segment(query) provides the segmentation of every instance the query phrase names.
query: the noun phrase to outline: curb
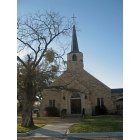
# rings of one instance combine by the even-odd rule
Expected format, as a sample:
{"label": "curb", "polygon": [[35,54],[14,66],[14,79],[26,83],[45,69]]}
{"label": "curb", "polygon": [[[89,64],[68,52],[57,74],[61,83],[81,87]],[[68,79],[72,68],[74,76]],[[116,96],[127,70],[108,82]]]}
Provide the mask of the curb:
{"label": "curb", "polygon": [[[62,138],[63,136],[72,137],[78,137],[76,138],[80,137],[78,138],[91,137],[123,137],[123,132],[98,132],[84,133],[70,133],[69,129],[67,129],[63,135],[62,133]],[[31,132],[21,133],[17,133],[17,137],[23,137],[30,136],[31,135],[33,131],[29,131]],[[55,136],[59,136],[57,135],[52,135]],[[48,136],[51,137],[53,136]]]}
{"label": "curb", "polygon": [[89,133],[73,133],[67,134],[67,136],[76,137],[86,137],[84,136],[89,137],[123,137],[123,132],[93,132]]}
{"label": "curb", "polygon": [[17,136],[20,137],[30,136],[32,133],[32,131],[24,133],[17,133]]}

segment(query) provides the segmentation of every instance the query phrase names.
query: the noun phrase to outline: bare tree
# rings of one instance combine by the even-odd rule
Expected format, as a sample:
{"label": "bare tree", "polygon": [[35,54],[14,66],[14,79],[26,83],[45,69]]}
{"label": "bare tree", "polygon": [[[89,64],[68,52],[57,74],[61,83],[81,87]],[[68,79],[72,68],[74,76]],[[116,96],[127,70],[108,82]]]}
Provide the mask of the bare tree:
{"label": "bare tree", "polygon": [[[40,65],[49,57],[45,57],[47,54],[48,47],[54,42],[54,40],[58,39],[59,37],[69,35],[69,32],[71,28],[71,26],[69,22],[65,20],[65,18],[60,16],[58,13],[52,12],[47,12],[43,13],[37,13],[32,16],[31,16],[24,18],[19,18],[17,22],[17,38],[18,50],[17,48],[18,54],[17,58],[18,62],[18,65],[21,65],[24,72],[24,76],[20,70],[19,68],[18,75],[18,86],[22,95],[22,123],[21,125],[25,127],[32,127],[34,124],[32,116],[32,107],[36,99],[37,92],[39,87],[38,88],[38,83],[40,78],[38,78],[39,71]],[[56,54],[48,61],[54,61],[54,58],[57,59],[63,56]],[[51,56],[55,53],[50,52]],[[25,55],[22,57],[19,54]]]}

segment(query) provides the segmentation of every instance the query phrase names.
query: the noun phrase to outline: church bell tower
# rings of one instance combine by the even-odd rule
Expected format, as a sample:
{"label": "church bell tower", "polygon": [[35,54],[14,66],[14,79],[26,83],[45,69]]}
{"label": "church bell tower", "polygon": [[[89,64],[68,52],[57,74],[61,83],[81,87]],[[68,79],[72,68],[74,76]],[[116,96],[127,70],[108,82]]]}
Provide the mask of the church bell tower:
{"label": "church bell tower", "polygon": [[78,71],[76,72],[83,70],[83,53],[79,51],[77,39],[75,25],[73,25],[72,36],[71,48],[71,52],[67,54],[67,70],[70,71]]}

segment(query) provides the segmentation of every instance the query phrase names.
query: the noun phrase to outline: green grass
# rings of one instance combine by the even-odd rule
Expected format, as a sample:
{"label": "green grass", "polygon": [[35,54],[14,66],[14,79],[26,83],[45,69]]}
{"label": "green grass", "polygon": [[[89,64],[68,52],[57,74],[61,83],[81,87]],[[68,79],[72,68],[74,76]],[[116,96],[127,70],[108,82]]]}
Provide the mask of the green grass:
{"label": "green grass", "polygon": [[45,125],[43,124],[35,124],[35,126],[30,128],[22,127],[19,123],[17,126],[17,131],[18,133],[22,133],[29,132],[30,131],[41,127]]}
{"label": "green grass", "polygon": [[99,116],[88,116],[84,118],[86,119],[83,119],[78,123],[75,124],[70,127],[70,131],[71,133],[78,132],[76,133],[85,132],[118,132],[116,131],[122,132],[123,130],[123,118],[121,116],[109,115],[103,115]]}
{"label": "green grass", "polygon": [[40,117],[36,118],[38,117],[33,117],[34,124],[35,126],[31,128],[22,127],[21,124],[22,119],[21,116],[18,116],[17,119],[17,132],[19,133],[23,133],[28,132],[35,129],[39,128],[49,123],[55,122],[59,121],[59,118],[57,117]]}
{"label": "green grass", "polygon": [[34,118],[34,127],[29,128],[23,127],[21,125],[22,118],[20,117],[18,117],[17,120],[17,132],[19,133],[23,133],[28,132],[35,129],[39,128],[45,125],[46,125],[46,123],[45,119],[41,118]]}
{"label": "green grass", "polygon": [[[33,117],[33,119],[34,123],[39,124],[46,124],[54,122],[59,121],[60,118],[58,117],[40,117],[36,118],[38,117]],[[22,119],[21,116],[18,116],[17,119],[17,124],[21,124]]]}

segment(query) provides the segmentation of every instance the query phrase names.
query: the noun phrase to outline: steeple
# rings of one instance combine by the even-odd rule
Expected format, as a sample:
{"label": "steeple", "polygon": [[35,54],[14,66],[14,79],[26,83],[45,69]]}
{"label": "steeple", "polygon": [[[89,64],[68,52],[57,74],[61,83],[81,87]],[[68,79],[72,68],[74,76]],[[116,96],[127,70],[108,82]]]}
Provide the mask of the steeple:
{"label": "steeple", "polygon": [[73,52],[78,53],[79,51],[77,39],[75,25],[73,25],[73,26],[72,38],[71,47],[71,52]]}
{"label": "steeple", "polygon": [[74,71],[78,73],[79,72],[82,70],[83,70],[83,65],[84,67],[83,62],[83,53],[79,51],[77,38],[76,34],[75,23],[73,26],[72,35],[71,50],[71,52],[67,54],[67,70],[70,71]]}

